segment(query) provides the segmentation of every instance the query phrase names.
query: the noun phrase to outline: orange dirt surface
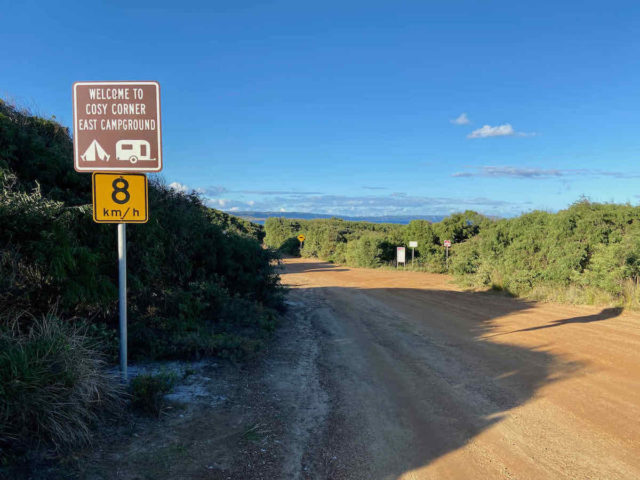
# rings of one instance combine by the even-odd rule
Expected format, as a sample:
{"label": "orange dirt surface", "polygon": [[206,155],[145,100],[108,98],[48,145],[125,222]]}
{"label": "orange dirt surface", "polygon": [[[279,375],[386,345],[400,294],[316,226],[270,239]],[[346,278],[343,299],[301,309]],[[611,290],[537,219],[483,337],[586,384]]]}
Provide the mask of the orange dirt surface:
{"label": "orange dirt surface", "polygon": [[451,277],[413,272],[346,268],[308,259],[286,259],[282,279],[290,289],[291,315],[309,323],[318,351],[315,361],[327,406],[325,413],[296,421],[303,426],[296,449],[304,466],[298,472],[294,464],[281,478],[395,479],[640,479],[640,316],[616,309],[535,303],[488,293],[465,292],[451,283]]}

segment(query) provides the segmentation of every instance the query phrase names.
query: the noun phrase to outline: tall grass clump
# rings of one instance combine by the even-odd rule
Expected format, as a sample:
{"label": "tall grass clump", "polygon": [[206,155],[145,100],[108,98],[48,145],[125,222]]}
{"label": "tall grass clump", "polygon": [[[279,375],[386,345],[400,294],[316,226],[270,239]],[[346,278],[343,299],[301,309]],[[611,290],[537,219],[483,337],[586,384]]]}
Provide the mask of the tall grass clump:
{"label": "tall grass clump", "polygon": [[86,325],[68,323],[51,314],[40,318],[3,318],[0,330],[0,450],[5,455],[12,455],[28,450],[36,450],[41,447],[58,451],[77,445],[89,443],[91,437],[91,427],[101,412],[112,411],[120,405],[122,390],[116,378],[107,372],[105,358],[101,347],[93,337],[88,334]]}

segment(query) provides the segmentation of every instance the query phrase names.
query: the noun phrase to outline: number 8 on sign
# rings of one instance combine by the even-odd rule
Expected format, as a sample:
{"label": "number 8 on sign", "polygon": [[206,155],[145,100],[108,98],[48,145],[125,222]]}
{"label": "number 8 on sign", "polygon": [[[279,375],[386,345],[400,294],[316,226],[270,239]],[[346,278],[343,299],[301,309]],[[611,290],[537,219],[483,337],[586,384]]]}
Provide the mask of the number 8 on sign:
{"label": "number 8 on sign", "polygon": [[[122,177],[115,179],[112,183],[113,189],[112,198],[115,203],[120,204],[124,204],[129,202],[131,196],[128,191],[129,185],[128,181]],[[120,199],[118,198],[118,194],[124,194],[124,198]],[[123,186],[121,187],[117,186],[120,182]]]}

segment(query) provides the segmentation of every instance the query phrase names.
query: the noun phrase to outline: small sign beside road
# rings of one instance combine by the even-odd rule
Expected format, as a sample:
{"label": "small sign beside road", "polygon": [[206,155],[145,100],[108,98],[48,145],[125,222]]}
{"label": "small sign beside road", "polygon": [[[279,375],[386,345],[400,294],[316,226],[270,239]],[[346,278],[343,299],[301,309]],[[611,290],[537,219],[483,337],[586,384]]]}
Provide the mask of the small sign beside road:
{"label": "small sign beside road", "polygon": [[306,237],[302,234],[299,234],[297,238],[301,243],[305,241]]}
{"label": "small sign beside road", "polygon": [[74,166],[77,172],[113,171],[155,172],[162,170],[160,91],[158,82],[151,81],[123,82],[77,82],[73,84],[73,111]]}
{"label": "small sign beside road", "polygon": [[401,262],[403,265],[406,264],[406,251],[405,247],[397,247],[397,259],[396,257],[397,267]]}
{"label": "small sign beside road", "polygon": [[93,183],[93,217],[95,222],[100,223],[146,223],[148,219],[148,188],[147,179],[144,174],[131,174],[103,173],[95,172],[92,177]]}
{"label": "small sign beside road", "polygon": [[448,265],[449,249],[451,246],[452,242],[449,240],[445,240],[443,244],[444,244],[445,250],[445,258],[447,262],[447,266]]}
{"label": "small sign beside road", "polygon": [[409,247],[412,248],[412,267],[414,263],[415,252],[415,248],[417,248],[418,244],[418,242],[416,241],[409,241]]}

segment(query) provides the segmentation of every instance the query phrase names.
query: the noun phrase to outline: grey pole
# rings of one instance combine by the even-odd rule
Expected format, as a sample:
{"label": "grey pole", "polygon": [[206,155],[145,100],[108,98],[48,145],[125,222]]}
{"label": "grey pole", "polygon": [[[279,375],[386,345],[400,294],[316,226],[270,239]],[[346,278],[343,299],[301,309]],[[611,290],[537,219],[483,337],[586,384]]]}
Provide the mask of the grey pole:
{"label": "grey pole", "polygon": [[120,223],[117,228],[118,246],[119,282],[119,319],[120,341],[120,368],[123,381],[127,383],[127,298],[126,293],[127,289],[126,282],[126,224]]}
{"label": "grey pole", "polygon": [[414,265],[414,255],[415,249],[416,248],[412,247],[412,269]]}

